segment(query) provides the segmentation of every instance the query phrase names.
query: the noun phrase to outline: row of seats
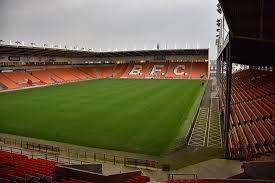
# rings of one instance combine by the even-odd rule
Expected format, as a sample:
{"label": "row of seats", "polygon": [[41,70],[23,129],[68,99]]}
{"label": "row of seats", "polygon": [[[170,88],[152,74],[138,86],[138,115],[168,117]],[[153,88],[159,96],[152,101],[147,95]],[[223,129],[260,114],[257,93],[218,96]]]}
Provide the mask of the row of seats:
{"label": "row of seats", "polygon": [[139,176],[132,178],[125,181],[122,183],[145,183],[150,182],[150,177],[146,176]]}
{"label": "row of seats", "polygon": [[[238,156],[245,157],[252,154],[275,152],[275,74],[267,71],[249,70],[245,70],[232,75],[232,79],[231,110],[229,122],[230,133],[229,134],[229,146],[233,157]],[[222,109],[224,112],[225,91],[223,91]]]}
{"label": "row of seats", "polygon": [[[236,104],[234,103],[239,103],[253,100],[261,98],[270,95],[275,90],[275,86],[274,81],[275,83],[274,73],[270,72],[262,71],[255,72],[254,70],[247,70],[245,76],[242,72],[234,74],[233,73],[232,80],[232,99],[231,103]],[[223,91],[224,96],[225,96],[225,91]]]}
{"label": "row of seats", "polygon": [[78,180],[74,179],[67,179],[58,178],[58,180],[55,180],[54,173],[54,169],[55,165],[59,164],[58,162],[46,160],[44,159],[36,159],[28,158],[27,156],[19,154],[2,151],[0,151],[0,182],[35,182],[56,183],[54,182],[69,183],[85,183],[85,181]]}

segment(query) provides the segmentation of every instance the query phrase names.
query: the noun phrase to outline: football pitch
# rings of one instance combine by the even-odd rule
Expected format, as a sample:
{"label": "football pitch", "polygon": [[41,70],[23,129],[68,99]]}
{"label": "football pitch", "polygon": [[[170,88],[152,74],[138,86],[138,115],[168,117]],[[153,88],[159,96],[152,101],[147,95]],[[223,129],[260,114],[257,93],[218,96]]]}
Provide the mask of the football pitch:
{"label": "football pitch", "polygon": [[203,92],[202,80],[145,80],[123,79],[104,79],[87,81],[68,84],[22,90],[6,93],[0,93],[0,132],[35,138],[55,141],[91,147],[154,155],[160,155],[166,152],[168,148],[175,145],[176,139],[181,133],[189,113],[197,99]]}

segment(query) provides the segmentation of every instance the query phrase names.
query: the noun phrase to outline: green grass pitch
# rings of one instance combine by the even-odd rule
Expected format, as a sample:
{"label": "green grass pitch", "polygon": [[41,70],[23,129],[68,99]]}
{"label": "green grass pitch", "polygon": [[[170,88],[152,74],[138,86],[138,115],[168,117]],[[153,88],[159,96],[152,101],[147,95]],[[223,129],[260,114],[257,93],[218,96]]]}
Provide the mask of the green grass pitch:
{"label": "green grass pitch", "polygon": [[154,155],[160,155],[166,151],[173,143],[180,132],[184,121],[197,98],[201,94],[203,89],[201,80],[148,80],[104,79],[102,80],[96,80],[24,90],[6,93],[0,93],[0,132],[55,141],[63,142],[85,146]]}

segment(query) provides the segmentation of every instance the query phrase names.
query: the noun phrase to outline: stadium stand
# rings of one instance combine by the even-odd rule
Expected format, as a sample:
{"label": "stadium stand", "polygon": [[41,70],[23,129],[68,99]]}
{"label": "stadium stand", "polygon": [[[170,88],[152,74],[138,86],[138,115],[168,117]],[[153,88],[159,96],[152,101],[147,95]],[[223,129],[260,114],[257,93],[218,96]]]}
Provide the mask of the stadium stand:
{"label": "stadium stand", "polygon": [[[266,71],[250,70],[246,70],[233,74],[232,79],[232,98],[231,105],[229,142],[230,150],[233,155],[245,157],[252,153],[253,155],[266,153],[275,152],[275,125],[274,121],[275,117],[275,107],[274,103],[275,91],[275,77],[274,73]],[[225,100],[225,95],[223,95],[223,100]]]}
{"label": "stadium stand", "polygon": [[[171,79],[176,78],[184,79],[191,78],[206,78],[208,73],[207,70],[207,63],[201,62],[191,63],[193,62],[148,62],[144,63],[127,63],[111,65],[105,65],[90,67],[76,67],[56,68],[45,68],[42,70],[21,70],[19,71],[15,70],[12,72],[4,72],[0,73],[0,82],[1,90],[14,89],[38,85],[46,85],[65,82],[70,81],[74,81],[90,79],[95,78],[107,78],[111,77],[116,78],[167,78]],[[267,92],[263,89],[258,91],[258,95],[262,95]],[[236,93],[237,101],[245,99],[240,96],[240,97]],[[249,92],[255,92],[253,91],[246,91]]]}

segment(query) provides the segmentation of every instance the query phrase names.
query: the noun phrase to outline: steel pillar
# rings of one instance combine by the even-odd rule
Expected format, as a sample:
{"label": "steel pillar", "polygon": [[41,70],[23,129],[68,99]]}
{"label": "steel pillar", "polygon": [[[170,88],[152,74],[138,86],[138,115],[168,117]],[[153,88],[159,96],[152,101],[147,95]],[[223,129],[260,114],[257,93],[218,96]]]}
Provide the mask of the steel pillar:
{"label": "steel pillar", "polygon": [[225,109],[225,115],[224,122],[225,126],[224,130],[225,136],[224,135],[226,149],[225,150],[225,158],[230,158],[229,147],[228,139],[229,129],[229,122],[231,102],[231,95],[232,77],[232,63],[231,56],[230,52],[231,46],[232,43],[229,43],[226,49],[226,86],[226,92]]}

